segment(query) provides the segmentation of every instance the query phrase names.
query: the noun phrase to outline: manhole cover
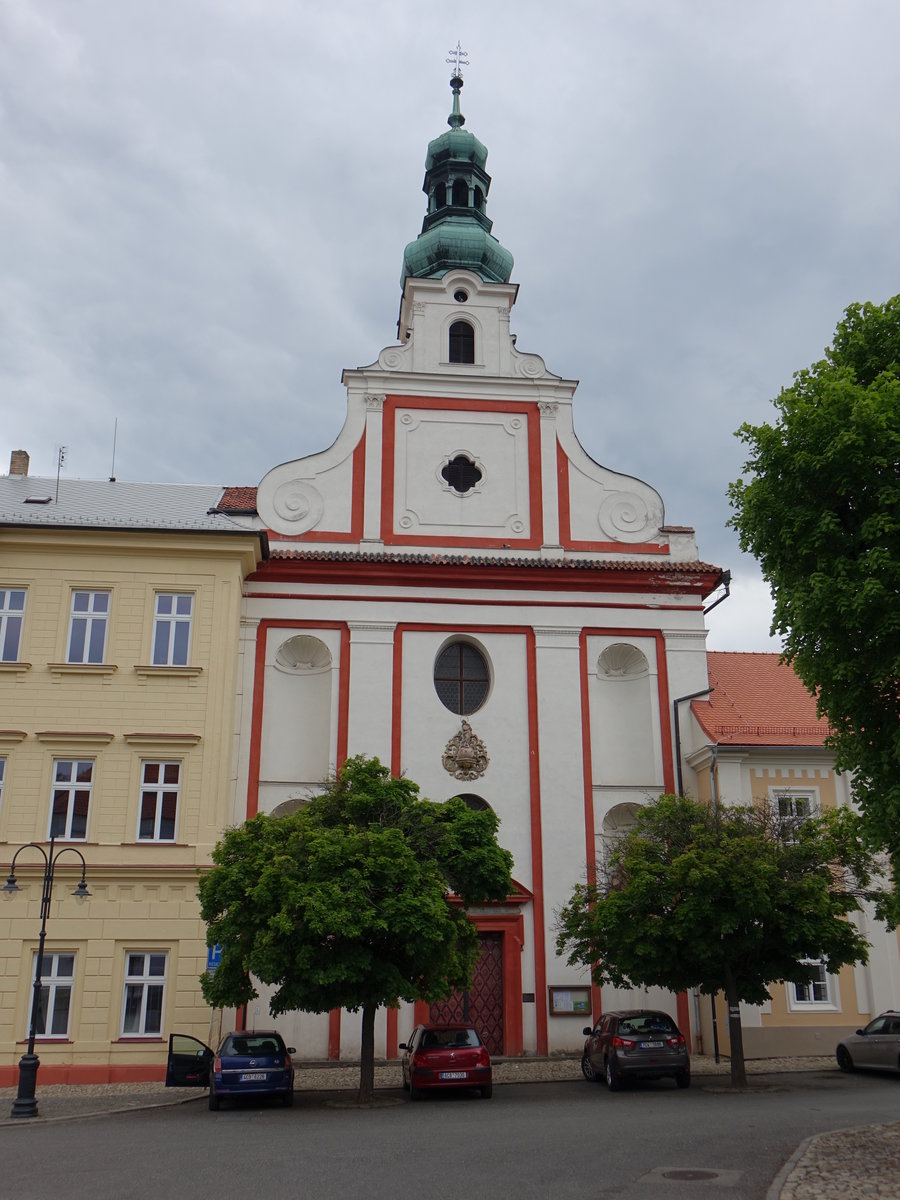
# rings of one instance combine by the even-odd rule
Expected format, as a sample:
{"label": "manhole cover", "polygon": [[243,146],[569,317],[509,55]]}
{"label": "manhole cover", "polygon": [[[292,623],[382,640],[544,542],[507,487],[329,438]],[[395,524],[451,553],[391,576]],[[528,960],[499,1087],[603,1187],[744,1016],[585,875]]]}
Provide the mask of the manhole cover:
{"label": "manhole cover", "polygon": [[718,1177],[718,1172],[710,1170],[694,1169],[676,1169],[672,1170],[667,1170],[662,1172],[663,1178],[675,1181],[686,1182],[690,1182],[709,1181]]}

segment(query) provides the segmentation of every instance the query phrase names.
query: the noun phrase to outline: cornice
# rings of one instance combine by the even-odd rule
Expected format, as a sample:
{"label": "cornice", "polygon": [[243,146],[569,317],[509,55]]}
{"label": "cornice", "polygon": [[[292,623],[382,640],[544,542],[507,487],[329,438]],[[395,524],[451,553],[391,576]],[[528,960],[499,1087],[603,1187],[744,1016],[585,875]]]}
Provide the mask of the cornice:
{"label": "cornice", "polygon": [[41,730],[36,732],[34,736],[41,742],[56,743],[75,743],[87,745],[101,745],[108,744],[114,740],[115,734],[110,732],[102,731]]}
{"label": "cornice", "polygon": [[129,732],[122,735],[124,741],[129,744],[139,746],[163,746],[167,748],[178,747],[191,747],[197,745],[202,739],[202,735],[197,733],[145,732]]}

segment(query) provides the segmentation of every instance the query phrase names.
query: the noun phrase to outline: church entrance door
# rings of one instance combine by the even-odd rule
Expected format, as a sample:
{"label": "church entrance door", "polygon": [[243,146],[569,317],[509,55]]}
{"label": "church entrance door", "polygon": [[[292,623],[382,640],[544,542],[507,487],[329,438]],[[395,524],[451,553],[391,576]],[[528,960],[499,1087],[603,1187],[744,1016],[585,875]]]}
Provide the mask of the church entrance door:
{"label": "church entrance door", "polygon": [[481,953],[474,969],[471,987],[465,993],[454,992],[446,999],[430,1005],[429,1023],[472,1023],[491,1055],[501,1055],[504,1050],[503,1025],[503,933],[481,932]]}

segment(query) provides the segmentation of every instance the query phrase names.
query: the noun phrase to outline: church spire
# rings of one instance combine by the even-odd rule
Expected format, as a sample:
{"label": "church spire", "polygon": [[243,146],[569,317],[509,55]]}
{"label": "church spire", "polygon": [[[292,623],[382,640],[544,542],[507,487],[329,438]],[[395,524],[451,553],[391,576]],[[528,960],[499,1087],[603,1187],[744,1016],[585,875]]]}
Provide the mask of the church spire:
{"label": "church spire", "polygon": [[427,149],[423,190],[428,198],[428,205],[420,236],[405,248],[401,280],[402,287],[409,276],[439,278],[454,267],[472,270],[487,282],[509,282],[514,257],[491,234],[492,223],[486,216],[486,202],[491,180],[486,171],[487,148],[470,132],[462,128],[466,120],[461,111],[460,98],[463,81],[460,69],[464,53],[458,45],[451,62],[456,66],[450,82],[453,99],[452,111],[447,119],[449,130],[430,142]]}

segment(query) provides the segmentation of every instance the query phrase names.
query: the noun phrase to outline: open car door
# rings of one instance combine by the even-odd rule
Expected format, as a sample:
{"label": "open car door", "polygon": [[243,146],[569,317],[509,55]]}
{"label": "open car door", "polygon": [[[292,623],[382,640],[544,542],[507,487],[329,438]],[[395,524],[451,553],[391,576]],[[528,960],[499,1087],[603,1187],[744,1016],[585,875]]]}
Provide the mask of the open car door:
{"label": "open car door", "polygon": [[169,1048],[165,1083],[165,1087],[208,1087],[211,1068],[215,1055],[213,1050],[197,1039],[189,1035],[174,1033],[169,1035]]}

